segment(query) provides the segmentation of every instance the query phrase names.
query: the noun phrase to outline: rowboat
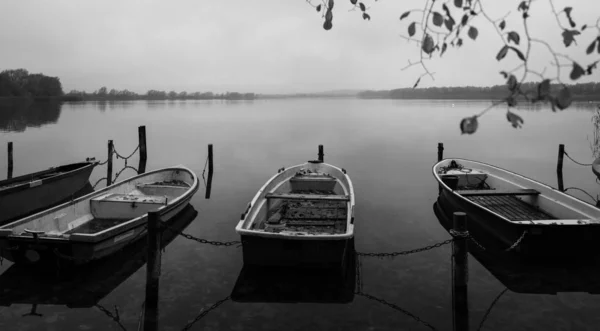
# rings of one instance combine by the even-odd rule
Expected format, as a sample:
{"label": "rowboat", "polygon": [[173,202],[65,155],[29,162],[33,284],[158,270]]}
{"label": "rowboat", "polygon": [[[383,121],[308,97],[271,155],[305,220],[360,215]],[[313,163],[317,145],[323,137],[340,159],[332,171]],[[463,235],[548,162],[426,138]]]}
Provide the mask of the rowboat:
{"label": "rowboat", "polygon": [[355,199],[352,183],[345,170],[319,161],[308,162],[287,168],[282,168],[262,186],[248,205],[235,229],[240,236],[242,242],[244,265],[327,267],[343,265],[350,241],[354,235],[354,209]]}
{"label": "rowboat", "polygon": [[450,215],[457,210],[467,213],[469,232],[485,237],[496,247],[511,251],[525,258],[549,258],[553,259],[581,257],[587,259],[598,254],[600,247],[600,210],[594,206],[542,183],[507,170],[480,162],[462,159],[445,159],[433,165],[433,173],[441,188],[438,199],[438,203],[443,213]]}
{"label": "rowboat", "polygon": [[98,162],[94,161],[89,161],[65,165],[34,173],[24,175],[10,179],[0,181],[0,226],[11,221],[40,211],[66,201],[72,197],[88,183],[91,173]]}
{"label": "rowboat", "polygon": [[147,213],[151,211],[160,211],[162,222],[167,222],[184,208],[198,189],[198,178],[192,171],[182,166],[175,166],[145,173],[117,183],[69,202],[5,225],[0,227],[0,254],[8,260],[18,263],[41,263],[47,261],[54,261],[58,258],[78,264],[86,263],[109,255],[142,237],[146,232]]}

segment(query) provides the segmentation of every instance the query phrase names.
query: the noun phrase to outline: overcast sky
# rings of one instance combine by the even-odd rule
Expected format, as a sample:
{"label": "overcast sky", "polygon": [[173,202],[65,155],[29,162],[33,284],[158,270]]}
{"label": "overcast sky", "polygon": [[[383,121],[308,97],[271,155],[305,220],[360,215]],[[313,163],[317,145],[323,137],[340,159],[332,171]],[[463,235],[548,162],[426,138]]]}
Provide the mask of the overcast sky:
{"label": "overcast sky", "polygon": [[[401,38],[415,14],[402,21],[398,18],[404,11],[423,7],[425,0],[365,0],[372,21],[363,21],[358,11],[349,11],[352,7],[349,0],[336,0],[332,30],[324,31],[320,14],[304,0],[107,0],[99,1],[77,0],[0,0],[0,70],[21,68],[60,78],[65,92],[74,89],[95,90],[102,86],[144,92],[149,89],[223,92],[228,91],[268,93],[300,92],[345,89],[388,89],[411,86],[423,70],[416,66],[403,71],[409,60],[418,60],[419,50],[415,43]],[[518,61],[512,53],[499,64],[494,57],[502,45],[500,38],[483,16],[472,22],[480,30],[477,42],[466,40],[460,50],[450,49],[442,59],[437,58],[429,62],[430,70],[436,73],[435,80],[423,77],[420,87],[503,84],[499,71],[514,67]],[[578,37],[579,51],[564,48],[556,21],[546,0],[535,0],[532,6],[531,35],[546,40],[560,52],[572,55],[583,64],[588,64],[600,56],[585,56],[585,49],[597,34],[597,30],[589,29]],[[554,1],[558,9],[573,6],[573,16],[579,27],[585,23],[594,25],[600,13],[600,0]],[[521,0],[483,0],[486,11],[496,19],[511,11],[511,15],[507,22],[507,30],[523,31],[517,7]],[[536,47],[534,55],[540,72],[551,58],[543,47]],[[586,77],[580,81],[600,81],[598,72],[592,77]],[[556,69],[549,67],[546,72],[554,74]]]}

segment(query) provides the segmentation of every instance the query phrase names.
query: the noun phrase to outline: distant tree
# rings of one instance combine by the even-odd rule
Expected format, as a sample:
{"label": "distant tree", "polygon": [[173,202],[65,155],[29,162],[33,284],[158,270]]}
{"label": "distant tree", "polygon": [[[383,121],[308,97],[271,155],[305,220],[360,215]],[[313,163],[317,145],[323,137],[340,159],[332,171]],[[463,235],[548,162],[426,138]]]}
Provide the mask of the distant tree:
{"label": "distant tree", "polygon": [[171,99],[175,99],[177,96],[177,92],[173,91],[170,91],[168,94],[168,98]]}
{"label": "distant tree", "polygon": [[184,99],[183,100],[187,98],[187,94],[188,95],[186,91],[183,91],[179,93],[177,97],[180,99]]}
{"label": "distant tree", "polygon": [[[586,63],[579,63],[569,56],[559,52],[547,42],[532,36],[529,31],[529,18],[534,14],[531,8],[539,3],[532,0],[522,0],[516,9],[522,20],[522,29],[507,26],[506,20],[510,13],[495,19],[485,10],[481,0],[458,0],[446,1],[424,0],[424,8],[407,10],[399,18],[407,21],[407,36],[402,36],[407,40],[414,41],[420,50],[418,61],[410,62],[404,69],[414,66],[420,66],[424,72],[416,79],[413,89],[417,87],[423,77],[435,78],[429,70],[426,63],[437,55],[441,56],[452,48],[458,49],[468,40],[476,41],[480,33],[475,23],[478,18],[493,26],[501,41],[495,60],[501,61],[510,54],[517,57],[522,63],[518,66],[500,73],[506,81],[505,94],[503,99],[494,103],[476,115],[462,119],[460,126],[462,133],[473,134],[478,128],[478,118],[497,105],[507,104],[506,118],[515,128],[520,127],[524,120],[510,110],[517,105],[517,97],[521,97],[532,103],[542,102],[550,104],[553,111],[567,109],[573,101],[572,92],[561,78],[562,70],[570,70],[569,79],[574,82],[586,75],[591,75],[596,69],[600,59],[596,57]],[[553,11],[553,17],[562,31],[561,35],[565,48],[572,46],[584,48],[588,58],[600,53],[600,18],[593,24],[585,24],[578,26],[572,17],[573,7],[566,7],[558,11],[552,0],[547,0]],[[532,69],[532,45],[542,46],[552,57],[553,74],[549,76]],[[333,16],[334,0],[321,0],[318,5],[312,4],[318,0],[307,0],[324,18],[323,29],[330,30],[333,26]],[[350,0],[351,10],[359,11],[364,20],[371,20],[366,4],[357,0]],[[524,89],[525,81],[533,77],[538,81],[532,89]],[[576,39],[583,38],[584,34],[590,36],[587,41],[578,44]],[[551,83],[559,84],[559,89],[551,90]]]}
{"label": "distant tree", "polygon": [[97,91],[97,95],[100,97],[106,97],[107,95],[107,87],[104,86],[102,87]]}

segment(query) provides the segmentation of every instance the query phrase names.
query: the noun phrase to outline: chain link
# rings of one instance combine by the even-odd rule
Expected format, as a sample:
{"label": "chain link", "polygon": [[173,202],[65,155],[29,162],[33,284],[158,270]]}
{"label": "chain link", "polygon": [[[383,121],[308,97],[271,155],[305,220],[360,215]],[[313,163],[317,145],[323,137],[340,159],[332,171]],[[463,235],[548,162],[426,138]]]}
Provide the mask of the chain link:
{"label": "chain link", "polygon": [[124,167],[124,168],[121,169],[115,176],[113,183],[116,182],[116,181],[123,171],[127,169],[131,169],[135,171],[139,174],[138,170],[136,168],[129,166],[126,163]]}
{"label": "chain link", "polygon": [[95,307],[102,311],[105,314],[112,319],[119,325],[122,330],[126,331],[126,328],[121,324],[120,319],[119,313],[118,306],[115,305],[114,307],[115,311],[115,315],[114,315],[108,310],[104,307],[99,304],[96,304]]}
{"label": "chain link", "polygon": [[521,242],[524,238],[527,233],[526,229],[522,234],[510,247],[505,250],[507,252],[511,251],[517,247]]}
{"label": "chain link", "polygon": [[198,238],[188,234],[181,232],[181,234],[179,230],[173,228],[166,224],[162,224],[161,226],[165,229],[169,230],[178,234],[182,236],[187,239],[195,241],[203,244],[207,244],[217,246],[229,246],[241,244],[241,242],[239,241],[219,242],[221,241],[211,241],[204,239]]}
{"label": "chain link", "polygon": [[411,250],[395,252],[385,253],[367,253],[357,252],[358,257],[359,256],[378,257],[393,257],[401,255],[407,255],[411,254],[425,251],[433,249],[450,243],[455,239],[453,238],[432,245],[421,248]]}
{"label": "chain link", "polygon": [[213,310],[220,306],[222,304],[229,300],[230,300],[230,296],[228,296],[216,302],[210,307],[208,309],[204,310],[191,322],[186,325],[182,330],[182,331],[186,331],[190,329],[193,325],[194,324],[204,317]]}
{"label": "chain link", "polygon": [[113,151],[117,158],[117,159],[120,158],[126,160],[127,160],[133,156],[138,150],[140,146],[138,145],[130,155],[126,157],[124,157],[119,154],[113,144]]}
{"label": "chain link", "polygon": [[95,189],[98,184],[102,181],[107,179],[107,177],[104,177],[100,179],[93,185],[93,189]]}
{"label": "chain link", "polygon": [[581,163],[577,161],[570,157],[566,151],[564,151],[564,155],[568,156],[566,157],[568,158],[573,162],[581,166],[585,166],[585,167],[594,165],[592,164],[587,164]]}
{"label": "chain link", "polygon": [[487,310],[484,316],[481,321],[477,330],[478,331],[482,328],[484,323],[488,317],[492,309],[500,298],[508,289],[509,288],[506,288],[501,292],[497,296],[493,301],[490,306]]}
{"label": "chain link", "polygon": [[426,326],[432,330],[437,330],[437,329],[417,316],[402,308],[392,303],[388,302],[383,299],[378,298],[373,296],[369,294],[358,291],[359,292],[355,292],[356,295],[359,295],[371,300],[378,302],[391,308],[395,310],[399,311],[408,316],[412,318],[416,321]]}

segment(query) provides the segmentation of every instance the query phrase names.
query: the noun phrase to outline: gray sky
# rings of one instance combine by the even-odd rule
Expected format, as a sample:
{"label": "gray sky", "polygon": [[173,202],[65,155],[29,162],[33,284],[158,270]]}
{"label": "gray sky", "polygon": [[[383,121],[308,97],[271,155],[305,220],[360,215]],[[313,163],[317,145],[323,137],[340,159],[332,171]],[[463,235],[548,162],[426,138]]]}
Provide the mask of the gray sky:
{"label": "gray sky", "polygon": [[[30,71],[60,77],[64,90],[81,89],[92,91],[102,86],[144,92],[149,89],[225,92],[230,91],[269,93],[302,92],[341,89],[388,89],[411,86],[423,70],[416,66],[403,71],[409,60],[418,60],[419,50],[415,43],[402,39],[410,20],[418,18],[414,13],[401,22],[399,17],[405,10],[423,8],[424,0],[364,0],[373,21],[363,21],[358,11],[351,11],[350,0],[337,0],[334,10],[333,30],[323,30],[321,14],[303,0],[217,0],[211,1],[189,0],[107,0],[99,1],[77,0],[1,0],[0,8],[0,70],[24,68]],[[499,64],[494,57],[502,45],[499,36],[482,16],[472,22],[480,30],[477,42],[465,40],[461,50],[449,49],[442,59],[436,58],[427,63],[436,80],[423,77],[420,87],[437,86],[491,85],[504,83],[498,71],[512,68],[518,64],[516,56],[510,54]],[[598,59],[600,55],[585,56],[585,49],[597,34],[598,30],[588,29],[579,38],[579,50],[564,48],[558,27],[547,0],[535,0],[532,6],[531,35],[548,41],[559,52],[571,55],[584,65]],[[594,25],[600,13],[599,0],[554,1],[557,8],[574,7],[573,16],[579,27],[585,23]],[[507,22],[507,30],[523,31],[517,7],[521,0],[482,0],[487,12],[496,19],[511,10],[511,15]],[[546,49],[536,45],[534,58],[539,72],[547,65],[547,74],[555,73]],[[592,77],[585,77],[581,82],[600,81],[600,70]]]}

